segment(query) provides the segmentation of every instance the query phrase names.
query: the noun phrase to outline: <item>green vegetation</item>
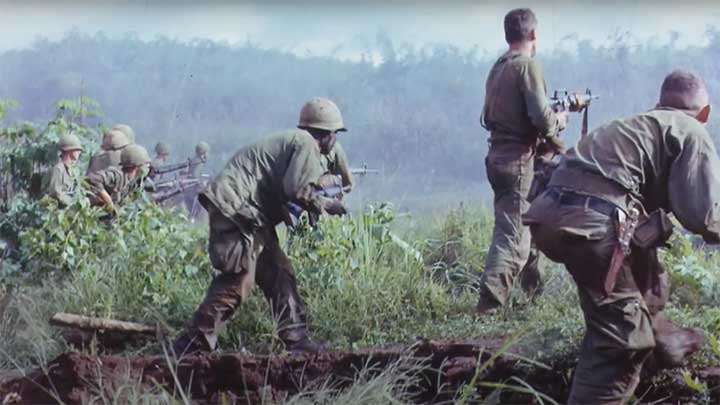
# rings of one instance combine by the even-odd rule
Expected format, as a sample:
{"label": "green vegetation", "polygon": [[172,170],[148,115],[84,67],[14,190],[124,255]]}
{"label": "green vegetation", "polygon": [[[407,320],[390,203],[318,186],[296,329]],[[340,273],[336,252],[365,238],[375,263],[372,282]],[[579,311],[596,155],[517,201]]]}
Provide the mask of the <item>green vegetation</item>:
{"label": "green vegetation", "polygon": [[[370,204],[361,212],[345,218],[323,218],[316,229],[304,225],[291,235],[281,231],[281,239],[296,268],[302,295],[307,300],[313,335],[338,349],[352,349],[394,343],[411,343],[420,338],[518,338],[514,343],[526,358],[555,367],[568,367],[580,341],[583,325],[572,282],[561,268],[550,264],[546,271],[545,293],[531,304],[521,292],[515,291],[508,309],[481,322],[470,314],[476,300],[475,285],[490,238],[491,218],[484,209],[461,206],[435,218],[396,217],[391,204]],[[13,196],[1,205],[0,236],[14,247],[9,257],[2,262],[0,280],[6,295],[0,304],[0,370],[13,370],[39,366],[70,347],[46,321],[56,311],[160,324],[173,333],[179,330],[203,297],[212,274],[205,251],[207,229],[190,224],[181,212],[161,208],[141,198],[122,208],[114,222],[100,220],[104,213],[81,199],[63,211],[50,201],[33,199],[28,192],[42,160],[53,154],[52,145],[58,134],[71,128],[84,134],[93,133],[77,119],[88,112],[72,103],[63,103],[55,120],[43,128],[28,124],[0,130],[0,176],[13,176]],[[719,252],[695,249],[690,238],[678,235],[663,256],[676,285],[668,313],[682,324],[702,327],[712,336],[699,361],[711,364],[720,360],[720,316],[718,290],[720,275],[713,271],[720,262]],[[377,376],[360,373],[357,384],[343,393],[324,388],[289,399],[291,403],[356,403],[401,402],[407,399],[405,388],[418,376],[422,366],[404,360]],[[257,291],[240,309],[221,337],[222,349],[277,354],[281,352],[265,299]],[[99,389],[97,402],[172,402],[174,397],[165,391],[144,392],[132,380],[118,390]],[[158,342],[127,348],[124,354],[164,353]],[[710,388],[686,372],[683,377],[701,398]],[[457,393],[462,400],[476,401],[472,390],[466,388]],[[517,390],[528,390],[521,381],[507,381]],[[32,145],[27,154],[22,146]]]}

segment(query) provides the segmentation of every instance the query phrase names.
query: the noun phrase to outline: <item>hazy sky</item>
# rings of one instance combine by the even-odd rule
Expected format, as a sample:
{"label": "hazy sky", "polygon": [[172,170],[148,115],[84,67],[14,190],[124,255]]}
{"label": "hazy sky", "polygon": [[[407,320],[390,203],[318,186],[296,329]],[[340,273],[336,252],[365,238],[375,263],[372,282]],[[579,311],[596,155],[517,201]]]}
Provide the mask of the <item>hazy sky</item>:
{"label": "hazy sky", "polygon": [[668,42],[672,30],[680,34],[678,45],[684,46],[704,41],[706,27],[710,24],[720,24],[720,2],[696,1],[604,1],[600,6],[594,1],[481,1],[351,1],[347,0],[327,1],[284,2],[272,1],[208,2],[201,6],[189,1],[130,1],[0,0],[0,51],[29,46],[39,36],[56,39],[72,28],[91,33],[102,31],[112,37],[135,31],[141,38],[150,39],[159,34],[178,39],[207,38],[235,43],[250,40],[264,47],[278,47],[301,55],[310,54],[333,55],[343,58],[356,58],[363,53],[374,53],[378,30],[385,30],[397,44],[407,43],[418,46],[430,43],[450,43],[464,50],[475,46],[493,53],[504,46],[502,18],[510,8],[531,5],[538,17],[541,46],[547,48],[572,46],[574,40],[567,36],[605,44],[611,36],[628,31],[632,33],[631,42],[653,39],[661,43]]}

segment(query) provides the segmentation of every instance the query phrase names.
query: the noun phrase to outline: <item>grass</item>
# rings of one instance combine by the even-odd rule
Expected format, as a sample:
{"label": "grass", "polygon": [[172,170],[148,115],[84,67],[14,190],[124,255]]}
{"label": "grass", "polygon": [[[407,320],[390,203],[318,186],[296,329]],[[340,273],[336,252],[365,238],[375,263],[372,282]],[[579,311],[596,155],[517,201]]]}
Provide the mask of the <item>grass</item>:
{"label": "grass", "polygon": [[[281,239],[295,267],[302,295],[307,303],[312,334],[337,349],[352,349],[395,343],[411,343],[420,338],[445,339],[500,338],[521,330],[528,331],[515,343],[523,357],[550,365],[564,364],[576,354],[584,327],[573,283],[561,267],[549,263],[545,270],[545,293],[530,303],[520,290],[512,292],[509,306],[498,314],[477,321],[470,313],[477,299],[476,286],[489,242],[492,222],[486,210],[463,207],[429,220],[395,216],[390,206],[376,205],[351,218],[323,220],[317,229],[303,228],[291,236],[281,231]],[[110,229],[95,226],[80,206],[75,218],[69,213],[61,220],[48,215],[42,228],[22,234],[21,241],[35,244],[33,269],[40,276],[20,283],[0,320],[0,369],[22,370],[44,364],[69,347],[46,321],[55,312],[66,312],[161,324],[177,332],[199,304],[210,280],[210,266],[203,252],[207,230],[191,227],[174,214],[153,209],[126,212],[123,222]],[[713,286],[720,278],[709,272],[701,274],[689,273],[686,268],[716,268],[720,255],[687,249],[688,240],[675,240],[675,247],[663,256],[680,288],[676,288],[668,310],[670,317],[687,326],[698,326],[720,337],[720,313]],[[351,388],[341,391],[325,386],[288,399],[288,403],[403,403],[408,400],[406,387],[416,378],[418,365],[406,360],[380,373],[361,372]],[[222,334],[220,344],[225,351],[245,349],[255,353],[281,354],[273,322],[263,296],[257,290],[241,308]],[[129,377],[114,386],[98,387],[89,403],[182,403],[183,395],[146,387]],[[51,271],[36,263],[53,263],[53,254],[68,254],[67,247],[72,246],[72,269],[55,264]],[[125,355],[163,353],[163,347],[156,342],[126,350]],[[532,390],[518,380],[494,388],[499,389]],[[709,346],[700,355],[708,364],[719,359]],[[62,240],[53,236],[57,227],[62,228]],[[70,244],[68,234],[74,230],[76,240]],[[548,400],[538,393],[539,402]]]}

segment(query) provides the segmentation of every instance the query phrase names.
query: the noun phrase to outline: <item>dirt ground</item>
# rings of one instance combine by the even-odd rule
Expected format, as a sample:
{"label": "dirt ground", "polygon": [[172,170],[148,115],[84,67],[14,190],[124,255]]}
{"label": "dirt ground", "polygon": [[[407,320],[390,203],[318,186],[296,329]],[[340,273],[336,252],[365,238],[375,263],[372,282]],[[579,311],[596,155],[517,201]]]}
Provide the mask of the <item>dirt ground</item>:
{"label": "dirt ground", "polygon": [[[62,354],[42,369],[35,370],[25,377],[11,379],[0,385],[1,403],[57,403],[58,399],[66,403],[81,403],[90,398],[104,393],[110,397],[123,386],[140,382],[150,390],[160,387],[170,392],[176,392],[177,382],[193,401],[199,403],[217,403],[223,398],[240,403],[258,403],[260,399],[281,401],[297,393],[322,386],[341,389],[352,384],[358,370],[371,366],[374,373],[378,373],[403,358],[424,361],[427,366],[412,389],[415,403],[450,403],[458,388],[473,379],[478,364],[488,361],[503,343],[498,340],[483,341],[421,341],[409,347],[397,346],[351,352],[329,352],[316,355],[288,356],[256,356],[228,353],[186,356],[173,365],[165,356],[136,357],[106,356],[97,357],[72,352]],[[511,350],[496,358],[476,381],[491,382],[507,382],[512,375],[520,378],[539,391],[561,402],[566,398],[573,360],[549,368],[525,363]],[[680,376],[678,371],[661,378],[646,376],[636,392],[645,401],[661,400],[665,403],[684,403],[692,393]],[[720,386],[720,367],[692,370],[711,387]],[[531,396],[515,393],[504,393],[502,403],[534,403]],[[720,400],[720,391],[710,391],[711,401]],[[489,393],[492,389],[477,387]]]}

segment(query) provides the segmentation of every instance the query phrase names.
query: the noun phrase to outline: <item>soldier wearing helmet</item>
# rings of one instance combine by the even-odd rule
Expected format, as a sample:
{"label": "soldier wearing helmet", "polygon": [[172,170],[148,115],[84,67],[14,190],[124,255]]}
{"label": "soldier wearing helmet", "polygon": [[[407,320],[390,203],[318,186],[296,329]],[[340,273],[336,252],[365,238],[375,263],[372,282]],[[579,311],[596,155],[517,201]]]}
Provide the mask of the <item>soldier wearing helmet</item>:
{"label": "soldier wearing helmet", "polygon": [[77,187],[77,183],[75,180],[74,168],[83,150],[80,140],[74,133],[68,133],[62,135],[58,141],[59,159],[57,163],[50,172],[49,179],[46,189],[46,194],[57,201],[61,207],[69,206],[72,202],[72,197]]}
{"label": "soldier wearing helmet", "polygon": [[216,274],[203,301],[184,331],[175,341],[174,349],[177,356],[189,351],[208,351],[216,348],[218,330],[248,297],[253,285],[257,284],[270,302],[273,314],[278,318],[278,335],[290,352],[318,352],[323,346],[309,339],[306,322],[305,306],[299,294],[292,264],[280,247],[275,227],[287,214],[287,203],[293,201],[314,214],[325,212],[332,215],[340,215],[346,212],[341,202],[318,194],[319,182],[325,171],[321,155],[331,152],[338,131],[345,131],[342,116],[337,106],[331,100],[316,98],[303,105],[297,128],[273,135],[239,150],[226,165],[222,172],[200,193],[199,200],[209,215],[209,236],[208,253]]}
{"label": "soldier wearing helmet", "polygon": [[189,159],[191,162],[189,166],[186,174],[190,177],[194,178],[198,177],[198,173],[206,162],[210,149],[209,143],[202,141],[196,145],[195,150],[195,156]]}
{"label": "soldier wearing helmet", "polygon": [[103,136],[103,149],[91,157],[86,174],[89,175],[103,170],[109,167],[117,167],[120,165],[120,161],[122,150],[127,146],[132,144],[127,135],[121,131],[116,129],[112,129],[105,132]]}
{"label": "soldier wearing helmet", "polygon": [[120,161],[120,168],[113,166],[92,174],[88,176],[87,181],[89,187],[91,204],[97,205],[105,207],[107,211],[114,212],[116,204],[121,204],[135,191],[139,190],[143,184],[143,180],[148,174],[151,160],[149,155],[143,146],[133,144],[125,147],[122,151]]}
{"label": "soldier wearing helmet", "polygon": [[163,142],[158,142],[155,147],[155,151],[156,155],[152,163],[152,167],[159,167],[164,165],[168,163],[169,158],[170,154],[170,147],[167,143]]}
{"label": "soldier wearing helmet", "polygon": [[134,131],[129,125],[125,124],[116,124],[110,129],[115,130],[117,130],[123,133],[127,138],[130,144],[131,143],[135,143],[135,135]]}

